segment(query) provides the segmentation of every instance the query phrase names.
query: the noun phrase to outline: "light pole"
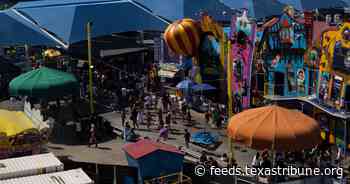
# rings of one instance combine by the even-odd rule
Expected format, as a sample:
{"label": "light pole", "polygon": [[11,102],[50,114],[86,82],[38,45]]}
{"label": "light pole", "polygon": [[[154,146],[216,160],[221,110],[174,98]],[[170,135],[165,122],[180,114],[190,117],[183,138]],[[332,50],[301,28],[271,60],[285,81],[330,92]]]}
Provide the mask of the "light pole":
{"label": "light pole", "polygon": [[91,36],[91,32],[92,22],[88,22],[86,26],[87,35],[87,39],[88,43],[87,42],[88,48],[88,61],[89,69],[88,67],[89,77],[89,95],[90,109],[90,113],[92,114],[94,113],[94,109],[93,92],[93,75],[92,68],[93,70],[92,59],[92,55]]}

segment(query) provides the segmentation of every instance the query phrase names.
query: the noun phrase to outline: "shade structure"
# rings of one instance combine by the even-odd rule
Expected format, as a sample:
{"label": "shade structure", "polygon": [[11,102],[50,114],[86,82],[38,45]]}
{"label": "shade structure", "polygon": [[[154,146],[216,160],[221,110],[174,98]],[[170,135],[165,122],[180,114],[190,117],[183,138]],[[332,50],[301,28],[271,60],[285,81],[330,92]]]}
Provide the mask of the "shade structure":
{"label": "shade structure", "polygon": [[192,81],[188,79],[184,80],[177,84],[176,87],[178,89],[191,89],[191,88],[195,83]]}
{"label": "shade structure", "polygon": [[31,130],[35,130],[32,121],[23,113],[25,112],[15,111],[0,110],[0,133],[4,134],[9,137]]}
{"label": "shade structure", "polygon": [[57,42],[44,31],[34,24],[20,16],[15,10],[9,9],[11,10],[0,11],[0,45],[16,45],[23,44],[36,45],[40,45],[55,46],[60,44]]}
{"label": "shade structure", "polygon": [[247,110],[234,116],[230,119],[227,131],[228,136],[232,138],[236,142],[258,150],[269,149],[280,151],[298,151],[304,149],[312,148],[321,142],[321,137],[320,128],[316,121],[300,112],[288,110],[288,109],[273,105],[264,107]]}
{"label": "shade structure", "polygon": [[229,21],[232,14],[236,12],[226,5],[219,0],[133,0],[150,9],[156,14],[172,22],[176,20],[185,18],[189,18],[197,20],[200,20],[201,16],[201,13],[206,12],[211,16],[217,21]]}
{"label": "shade structure", "polygon": [[347,7],[350,5],[350,1],[346,0],[347,1],[339,0],[298,0],[278,0],[278,1],[287,5],[291,5],[295,8],[299,10],[313,10],[317,8],[338,8]]}
{"label": "shade structure", "polygon": [[22,16],[26,17],[34,22],[39,26],[47,30],[69,47],[70,44],[85,40],[86,40],[86,25],[88,22],[92,22],[92,39],[99,36],[110,35],[114,33],[145,30],[156,31],[163,31],[168,24],[168,22],[159,17],[155,16],[151,11],[133,1],[123,0],[65,0],[59,1],[44,0],[40,1],[35,1],[21,2],[14,6],[14,9],[18,11]]}
{"label": "shade structure", "polygon": [[282,14],[283,9],[286,5],[282,3],[275,0],[222,0],[223,3],[228,6],[235,9],[247,9],[250,17],[253,17],[258,19],[267,17],[272,16],[274,16]]}
{"label": "shade structure", "polygon": [[201,83],[203,84],[197,84],[192,87],[193,91],[212,91],[217,89],[215,87],[205,83]]}
{"label": "shade structure", "polygon": [[67,95],[77,94],[79,89],[79,84],[75,76],[69,73],[63,72],[58,70],[52,69],[46,67],[42,67],[26,73],[19,76],[11,81],[9,87],[9,91],[12,96],[27,96],[41,98],[48,98],[61,97]]}

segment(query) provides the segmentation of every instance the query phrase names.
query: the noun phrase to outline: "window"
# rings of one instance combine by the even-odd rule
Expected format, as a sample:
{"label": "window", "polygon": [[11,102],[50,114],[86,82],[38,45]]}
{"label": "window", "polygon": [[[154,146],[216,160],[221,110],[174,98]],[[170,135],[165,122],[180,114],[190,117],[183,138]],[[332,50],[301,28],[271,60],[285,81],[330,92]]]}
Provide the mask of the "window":
{"label": "window", "polygon": [[279,35],[281,43],[286,44],[292,44],[293,42],[293,36],[294,34],[293,27],[289,22],[287,19],[284,19],[283,21],[282,19],[281,28],[279,32]]}
{"label": "window", "polygon": [[339,76],[335,75],[333,79],[333,83],[332,87],[331,98],[335,103],[336,104],[340,104],[341,95],[341,91],[343,82],[343,78]]}

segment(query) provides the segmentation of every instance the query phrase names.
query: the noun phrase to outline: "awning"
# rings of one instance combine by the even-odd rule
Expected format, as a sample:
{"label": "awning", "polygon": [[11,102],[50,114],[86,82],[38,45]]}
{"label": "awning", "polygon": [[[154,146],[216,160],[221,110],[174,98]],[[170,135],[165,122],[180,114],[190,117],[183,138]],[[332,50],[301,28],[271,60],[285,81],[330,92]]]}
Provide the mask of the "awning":
{"label": "awning", "polygon": [[138,52],[144,51],[149,49],[144,47],[143,47],[141,48],[131,48],[119,49],[103,50],[100,51],[100,56],[101,58],[110,56],[114,56],[126,54]]}
{"label": "awning", "polygon": [[168,78],[174,78],[176,74],[177,74],[179,70],[176,63],[163,63],[159,65],[160,69],[158,72],[158,76]]}
{"label": "awning", "polygon": [[[221,2],[221,0],[133,0],[139,3],[143,6],[149,9],[157,15],[165,18],[170,21],[174,21],[180,19],[186,18],[190,18],[200,20],[202,12],[206,12],[217,21],[230,21],[231,17],[236,11],[231,9],[230,7]],[[236,1],[238,0],[233,0]]]}
{"label": "awning", "polygon": [[158,76],[161,77],[170,78],[174,78],[177,73],[176,71],[163,70],[159,70],[158,72]]}
{"label": "awning", "polygon": [[56,40],[36,25],[27,19],[22,17],[16,10],[10,9],[4,11],[0,11],[0,45],[22,45],[26,44],[31,45],[41,45],[56,46],[61,45],[58,40]]}
{"label": "awning", "polygon": [[275,0],[222,0],[223,3],[228,6],[234,9],[247,9],[250,17],[253,17],[258,19],[272,16],[276,16],[282,14],[285,4]]}
{"label": "awning", "polygon": [[34,126],[32,122],[23,112],[19,111],[14,111],[0,110],[0,133],[5,133],[8,137],[16,135],[24,132],[30,130],[35,130]]}
{"label": "awning", "polygon": [[92,28],[91,33],[93,38],[105,35],[109,35],[116,33],[144,30],[157,31],[163,31],[168,24],[168,22],[152,13],[152,12],[133,1],[127,0],[62,0],[58,1],[50,0],[43,0],[39,1],[34,1],[20,2],[13,7],[13,9],[17,10],[20,14],[33,22],[43,29],[48,30],[52,35],[61,40],[68,46],[73,43],[86,40],[86,26],[88,22],[92,22]]}

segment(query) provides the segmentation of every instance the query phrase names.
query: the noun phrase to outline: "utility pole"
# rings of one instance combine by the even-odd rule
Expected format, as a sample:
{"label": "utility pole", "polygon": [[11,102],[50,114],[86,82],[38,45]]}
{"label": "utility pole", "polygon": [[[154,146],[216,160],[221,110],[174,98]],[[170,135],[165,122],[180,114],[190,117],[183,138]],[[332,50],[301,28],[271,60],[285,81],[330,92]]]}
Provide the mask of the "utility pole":
{"label": "utility pole", "polygon": [[90,113],[92,114],[94,113],[94,109],[93,92],[93,73],[92,68],[93,70],[92,59],[92,54],[91,37],[91,32],[92,22],[88,22],[86,26],[88,46],[88,60],[89,70],[88,68],[89,76],[89,95],[90,109]]}
{"label": "utility pole", "polygon": [[[228,105],[227,103],[228,111],[227,113],[228,117],[228,121],[229,121],[233,114],[231,113],[233,112],[232,101],[232,63],[231,42],[229,39],[227,42],[228,46],[227,47],[227,62],[226,67],[227,71],[227,91]],[[229,161],[231,166],[234,159],[233,140],[233,138],[229,137],[228,136],[229,141],[228,139],[229,156],[230,160]],[[224,41],[226,41],[225,39]]]}

